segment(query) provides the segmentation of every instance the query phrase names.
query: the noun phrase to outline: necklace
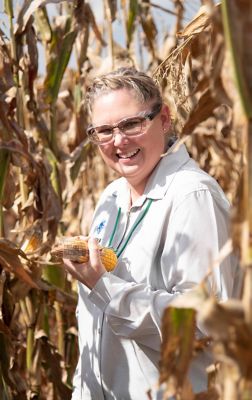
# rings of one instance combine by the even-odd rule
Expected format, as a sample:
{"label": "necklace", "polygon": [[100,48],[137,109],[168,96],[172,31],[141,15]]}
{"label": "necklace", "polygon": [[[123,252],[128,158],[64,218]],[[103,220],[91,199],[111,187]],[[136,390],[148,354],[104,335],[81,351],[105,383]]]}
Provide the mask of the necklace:
{"label": "necklace", "polygon": [[[133,233],[142,220],[145,216],[149,209],[153,201],[153,199],[149,199],[145,207],[142,211],[138,216],[138,217],[134,223],[128,234],[125,239],[121,241],[116,249],[114,249],[115,252],[118,258],[119,258],[122,253],[127,245]],[[121,206],[118,210],[116,219],[115,223],[109,242],[109,247],[112,247],[112,245],[117,228],[119,223],[121,212]]]}

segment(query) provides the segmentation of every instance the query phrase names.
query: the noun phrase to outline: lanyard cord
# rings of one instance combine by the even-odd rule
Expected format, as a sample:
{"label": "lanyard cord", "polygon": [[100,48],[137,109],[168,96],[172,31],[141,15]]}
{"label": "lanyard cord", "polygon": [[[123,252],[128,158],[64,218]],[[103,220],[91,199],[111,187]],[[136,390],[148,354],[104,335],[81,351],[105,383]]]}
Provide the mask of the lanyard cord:
{"label": "lanyard cord", "polygon": [[[142,211],[133,225],[124,243],[120,243],[118,248],[115,251],[118,258],[119,258],[122,253],[127,245],[133,233],[144,217],[148,211],[153,201],[153,199],[149,199],[146,206],[143,211]],[[118,225],[121,212],[121,208],[119,208],[114,228],[109,242],[109,246],[111,246],[113,241],[114,236]],[[120,248],[121,246],[121,250]]]}
{"label": "lanyard cord", "polygon": [[111,235],[109,242],[108,247],[112,247],[112,243],[116,232],[120,217],[121,211],[121,207],[119,207],[119,208],[116,219],[112,234]]}
{"label": "lanyard cord", "polygon": [[[120,246],[119,248],[116,249],[116,254],[118,258],[124,250],[128,243],[132,235],[135,230],[146,214],[150,207],[152,203],[153,199],[149,199],[147,205],[143,211],[139,216],[133,225],[122,247]],[[120,251],[119,249],[121,247]]]}

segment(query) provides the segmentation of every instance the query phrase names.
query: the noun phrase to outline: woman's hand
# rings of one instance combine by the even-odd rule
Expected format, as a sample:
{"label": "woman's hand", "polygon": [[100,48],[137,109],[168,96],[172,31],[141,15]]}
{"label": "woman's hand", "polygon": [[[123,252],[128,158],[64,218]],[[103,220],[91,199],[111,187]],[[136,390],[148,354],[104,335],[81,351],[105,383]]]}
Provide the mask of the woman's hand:
{"label": "woman's hand", "polygon": [[[85,285],[90,289],[91,289],[95,286],[97,282],[106,271],[106,270],[101,261],[99,248],[97,240],[92,238],[88,238],[89,258],[89,262],[80,264],[81,263],[74,263],[67,259],[63,258],[64,265],[67,272],[68,272],[76,279],[81,282]],[[86,241],[87,239],[85,236],[84,238]],[[82,238],[84,237],[79,237]]]}

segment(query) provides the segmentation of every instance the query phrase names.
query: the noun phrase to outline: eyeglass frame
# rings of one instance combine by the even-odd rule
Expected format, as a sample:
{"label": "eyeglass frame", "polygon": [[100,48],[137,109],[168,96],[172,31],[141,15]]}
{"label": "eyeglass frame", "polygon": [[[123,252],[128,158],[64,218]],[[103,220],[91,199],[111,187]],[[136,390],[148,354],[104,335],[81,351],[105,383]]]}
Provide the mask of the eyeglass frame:
{"label": "eyeglass frame", "polygon": [[[141,132],[130,135],[125,134],[123,130],[119,129],[121,124],[134,119],[137,118],[142,118],[141,125],[145,120],[149,120],[151,121],[158,115],[162,108],[163,104],[159,102],[154,105],[152,111],[144,111],[140,113],[133,117],[125,118],[121,120],[117,123],[112,125],[106,125],[106,124],[94,127],[91,124],[87,129],[87,135],[89,140],[93,143],[99,145],[107,144],[111,142],[114,138],[115,134],[114,129],[118,128],[120,132],[124,134],[126,137],[130,137],[139,136],[145,133],[146,132],[142,132],[142,125],[141,128]],[[98,141],[92,138],[92,134],[97,128],[101,128],[102,127],[106,127],[112,131],[112,135],[110,139],[107,141]]]}

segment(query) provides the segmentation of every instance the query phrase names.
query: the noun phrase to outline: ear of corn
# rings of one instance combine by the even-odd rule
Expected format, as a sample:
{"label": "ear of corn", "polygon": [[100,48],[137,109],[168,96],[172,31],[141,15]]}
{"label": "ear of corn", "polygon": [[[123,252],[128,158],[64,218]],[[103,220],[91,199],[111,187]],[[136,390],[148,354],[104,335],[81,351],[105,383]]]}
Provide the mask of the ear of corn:
{"label": "ear of corn", "polygon": [[[62,260],[63,258],[71,260],[73,262],[80,263],[84,263],[88,262],[89,258],[89,252],[88,245],[87,241],[83,240],[78,237],[74,237],[70,238],[64,238],[52,249],[51,254],[55,259]],[[117,257],[115,253],[111,248],[99,247],[102,262],[107,271],[112,271],[115,267],[117,263]]]}

